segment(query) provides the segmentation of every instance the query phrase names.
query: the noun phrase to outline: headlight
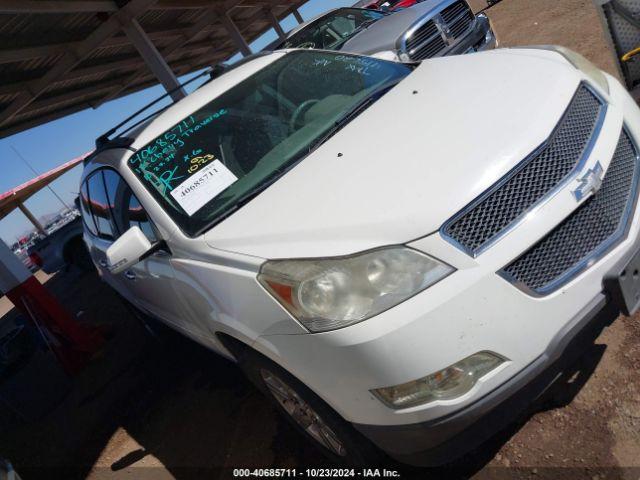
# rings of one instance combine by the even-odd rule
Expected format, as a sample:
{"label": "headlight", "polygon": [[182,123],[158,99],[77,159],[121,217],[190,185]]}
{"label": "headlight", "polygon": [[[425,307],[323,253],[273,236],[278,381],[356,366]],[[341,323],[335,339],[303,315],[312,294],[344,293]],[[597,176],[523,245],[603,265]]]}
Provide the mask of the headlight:
{"label": "headlight", "polygon": [[418,251],[405,247],[389,247],[347,257],[323,259],[282,260],[268,261],[262,267],[258,277],[259,282],[296,318],[311,332],[320,332],[340,328],[357,323],[384,311],[400,303],[437,282],[451,273],[453,268]]}
{"label": "headlight", "polygon": [[406,408],[436,400],[449,400],[463,395],[472,389],[481,378],[505,362],[505,359],[491,352],[479,352],[435,373],[417,380],[400,385],[372,390],[372,393],[388,406],[395,409]]}
{"label": "headlight", "polygon": [[540,45],[542,46],[522,47],[516,47],[519,48],[529,48],[553,51],[560,54],[577,69],[581,71],[608,94],[609,92],[609,85],[607,79],[600,69],[591,62],[581,55],[565,47],[552,45]]}

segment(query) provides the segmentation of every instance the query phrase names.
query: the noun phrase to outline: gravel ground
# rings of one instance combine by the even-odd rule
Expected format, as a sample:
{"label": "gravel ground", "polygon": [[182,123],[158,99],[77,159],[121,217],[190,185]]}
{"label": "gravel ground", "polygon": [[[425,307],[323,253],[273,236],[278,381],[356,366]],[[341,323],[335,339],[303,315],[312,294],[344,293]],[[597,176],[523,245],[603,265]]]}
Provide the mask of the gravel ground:
{"label": "gravel ground", "polygon": [[[174,340],[168,345],[150,341],[108,288],[91,275],[57,274],[47,284],[73,312],[84,311],[83,318],[113,325],[115,332],[107,348],[74,382],[75,387],[47,418],[0,434],[0,452],[12,460],[25,478],[157,479],[215,478],[216,467],[290,467],[325,464],[322,459],[239,374],[236,367],[187,341]],[[640,479],[640,317],[629,318],[622,317],[609,326],[575,366],[573,373],[558,383],[521,421],[495,436],[484,447],[451,467],[434,471],[401,470],[409,478],[586,478],[594,480],[617,478]],[[615,74],[614,62],[603,40],[599,21],[589,0],[506,0],[488,10],[502,46],[559,43],[581,52],[605,70]],[[483,8],[483,0],[473,0],[477,9]]]}

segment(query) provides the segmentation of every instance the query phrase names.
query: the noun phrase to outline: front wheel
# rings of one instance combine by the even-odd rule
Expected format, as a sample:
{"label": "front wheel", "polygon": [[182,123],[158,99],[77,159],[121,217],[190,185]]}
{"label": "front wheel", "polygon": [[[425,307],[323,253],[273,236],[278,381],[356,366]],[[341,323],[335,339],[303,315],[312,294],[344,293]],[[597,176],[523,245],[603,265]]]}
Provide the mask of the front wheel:
{"label": "front wheel", "polygon": [[336,463],[354,466],[370,466],[379,463],[383,455],[380,451],[307,387],[279,366],[259,354],[250,352],[240,360],[240,365],[251,381],[276,404],[278,409],[296,429],[308,439],[328,458]]}

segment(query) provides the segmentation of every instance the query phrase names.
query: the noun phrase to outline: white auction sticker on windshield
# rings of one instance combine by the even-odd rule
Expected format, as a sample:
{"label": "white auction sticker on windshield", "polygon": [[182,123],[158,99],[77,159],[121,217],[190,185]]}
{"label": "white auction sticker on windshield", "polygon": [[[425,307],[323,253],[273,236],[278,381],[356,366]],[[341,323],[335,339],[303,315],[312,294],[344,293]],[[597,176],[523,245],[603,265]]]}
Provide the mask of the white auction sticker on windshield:
{"label": "white auction sticker on windshield", "polygon": [[216,159],[210,164],[203,168],[173,189],[171,194],[181,207],[191,216],[228,187],[237,181],[238,179],[223,163]]}

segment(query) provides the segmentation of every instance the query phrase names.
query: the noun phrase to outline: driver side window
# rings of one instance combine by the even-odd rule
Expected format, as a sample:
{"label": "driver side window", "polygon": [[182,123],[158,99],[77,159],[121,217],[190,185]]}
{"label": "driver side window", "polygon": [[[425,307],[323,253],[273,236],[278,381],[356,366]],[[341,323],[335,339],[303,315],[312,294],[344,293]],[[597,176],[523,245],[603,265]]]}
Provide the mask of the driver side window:
{"label": "driver side window", "polygon": [[123,233],[133,226],[138,226],[147,237],[152,244],[158,241],[158,237],[155,232],[155,228],[152,224],[147,214],[129,186],[115,170],[109,169],[103,169],[106,189],[110,207],[115,222],[120,232]]}
{"label": "driver side window", "polygon": [[[116,171],[109,168],[100,169],[90,177],[81,188],[82,196],[82,212],[89,229],[92,234],[113,240],[133,226],[138,226],[147,237],[151,243],[158,242],[158,236],[155,228],[147,214],[129,186]],[[85,195],[89,198],[84,201]]]}

